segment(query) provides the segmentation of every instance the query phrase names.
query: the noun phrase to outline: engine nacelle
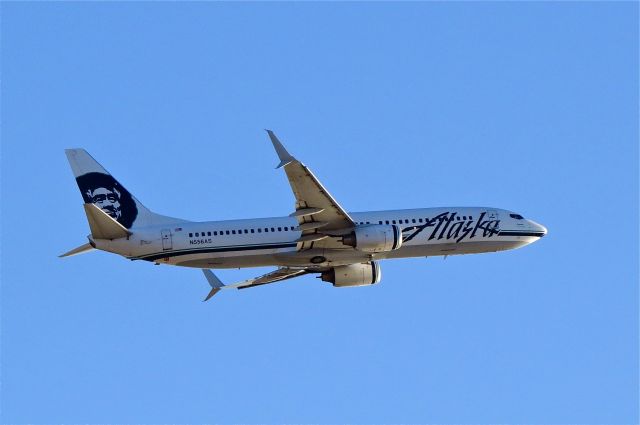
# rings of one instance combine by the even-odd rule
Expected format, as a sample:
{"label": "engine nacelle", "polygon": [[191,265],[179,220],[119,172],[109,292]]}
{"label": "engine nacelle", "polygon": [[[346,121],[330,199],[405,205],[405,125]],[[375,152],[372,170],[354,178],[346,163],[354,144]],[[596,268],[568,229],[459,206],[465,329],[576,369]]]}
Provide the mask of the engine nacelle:
{"label": "engine nacelle", "polygon": [[380,282],[382,275],[379,265],[375,260],[367,263],[354,264],[343,266],[339,266],[322,273],[321,278],[324,281],[332,283],[334,287],[365,286],[375,284]]}
{"label": "engine nacelle", "polygon": [[399,226],[395,225],[384,225],[374,224],[372,225],[363,225],[357,226],[353,232],[343,237],[343,243],[353,247],[358,250],[366,252],[385,252],[395,250],[401,247],[402,243],[402,232]]}

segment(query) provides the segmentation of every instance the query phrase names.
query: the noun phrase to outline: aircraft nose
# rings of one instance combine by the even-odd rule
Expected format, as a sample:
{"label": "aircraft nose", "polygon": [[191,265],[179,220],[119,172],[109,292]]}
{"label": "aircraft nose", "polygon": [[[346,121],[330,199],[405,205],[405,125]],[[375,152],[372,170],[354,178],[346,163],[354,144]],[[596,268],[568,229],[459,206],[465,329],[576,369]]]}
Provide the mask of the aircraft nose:
{"label": "aircraft nose", "polygon": [[538,224],[539,227],[541,232],[543,232],[543,235],[541,236],[545,236],[548,232],[547,228],[545,226]]}
{"label": "aircraft nose", "polygon": [[529,219],[531,227],[535,230],[533,231],[539,232],[541,233],[540,237],[544,237],[548,232],[548,229],[544,226],[540,224],[530,220]]}

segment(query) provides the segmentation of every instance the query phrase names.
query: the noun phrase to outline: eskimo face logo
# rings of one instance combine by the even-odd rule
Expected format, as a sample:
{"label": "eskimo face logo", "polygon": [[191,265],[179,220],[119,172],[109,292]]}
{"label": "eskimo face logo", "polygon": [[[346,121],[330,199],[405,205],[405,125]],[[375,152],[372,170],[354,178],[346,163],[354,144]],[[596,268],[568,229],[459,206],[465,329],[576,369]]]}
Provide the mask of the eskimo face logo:
{"label": "eskimo face logo", "polygon": [[110,190],[106,188],[101,187],[94,190],[88,190],[86,194],[91,200],[91,203],[95,204],[110,215],[114,219],[118,220],[122,215],[120,199],[121,195],[117,189]]}
{"label": "eskimo face logo", "polygon": [[126,228],[130,228],[137,216],[138,211],[135,202],[129,192],[123,187],[111,176],[107,174],[93,172],[82,175],[76,178],[77,183],[84,199],[85,203],[91,203],[96,205]]}

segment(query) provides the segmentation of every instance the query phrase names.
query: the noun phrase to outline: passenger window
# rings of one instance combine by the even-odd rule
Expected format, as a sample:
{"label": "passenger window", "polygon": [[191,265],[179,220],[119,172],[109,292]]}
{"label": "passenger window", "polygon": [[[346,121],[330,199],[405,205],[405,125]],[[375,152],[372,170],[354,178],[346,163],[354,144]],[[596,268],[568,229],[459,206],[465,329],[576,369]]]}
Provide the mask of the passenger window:
{"label": "passenger window", "polygon": [[217,236],[217,231],[214,231],[213,234],[215,236]]}
{"label": "passenger window", "polygon": [[287,231],[289,230],[287,225],[286,227],[285,225],[284,230]]}
{"label": "passenger window", "polygon": [[422,220],[424,219],[420,218],[418,219],[419,223],[422,223],[424,221]]}
{"label": "passenger window", "polygon": [[269,229],[267,228],[263,229],[266,231],[264,232],[269,232]]}
{"label": "passenger window", "polygon": [[412,219],[412,223],[416,223],[416,219]]}
{"label": "passenger window", "polygon": [[280,227],[278,227],[278,231],[282,231],[282,228]]}
{"label": "passenger window", "polygon": [[195,235],[197,237],[199,237],[199,232],[196,232]]}
{"label": "passenger window", "polygon": [[270,228],[271,230],[271,232],[275,232],[275,228]]}
{"label": "passenger window", "polygon": [[254,233],[254,229],[250,229],[250,232],[253,233]]}
{"label": "passenger window", "polygon": [[248,232],[248,230],[246,229],[244,229],[244,233],[247,234]]}
{"label": "passenger window", "polygon": [[389,224],[389,220],[387,220],[384,222],[388,225]]}
{"label": "passenger window", "polygon": [[226,232],[226,235],[229,235],[230,233],[230,232],[228,229]]}
{"label": "passenger window", "polygon": [[191,233],[189,233],[189,237],[193,237],[193,234]]}
{"label": "passenger window", "polygon": [[381,219],[379,222],[380,225],[384,223],[383,222]]}
{"label": "passenger window", "polygon": [[392,224],[396,224],[396,220],[392,220]]}
{"label": "passenger window", "polygon": [[259,228],[257,229],[258,233],[261,233],[263,231],[261,230],[263,229]]}

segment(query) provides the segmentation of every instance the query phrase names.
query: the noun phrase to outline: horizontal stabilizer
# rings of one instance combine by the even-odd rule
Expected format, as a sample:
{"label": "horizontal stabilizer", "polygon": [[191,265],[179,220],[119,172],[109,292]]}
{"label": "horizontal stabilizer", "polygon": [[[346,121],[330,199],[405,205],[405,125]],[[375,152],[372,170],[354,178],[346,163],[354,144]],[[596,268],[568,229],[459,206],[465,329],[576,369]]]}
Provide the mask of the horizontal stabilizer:
{"label": "horizontal stabilizer", "polygon": [[82,245],[67,252],[61,255],[59,255],[59,258],[69,257],[72,256],[85,253],[91,251],[95,249],[91,244],[87,243],[83,245]]}
{"label": "horizontal stabilizer", "polygon": [[92,237],[95,239],[116,239],[126,237],[132,234],[121,224],[97,206],[95,204],[87,203],[84,206],[91,231]]}

